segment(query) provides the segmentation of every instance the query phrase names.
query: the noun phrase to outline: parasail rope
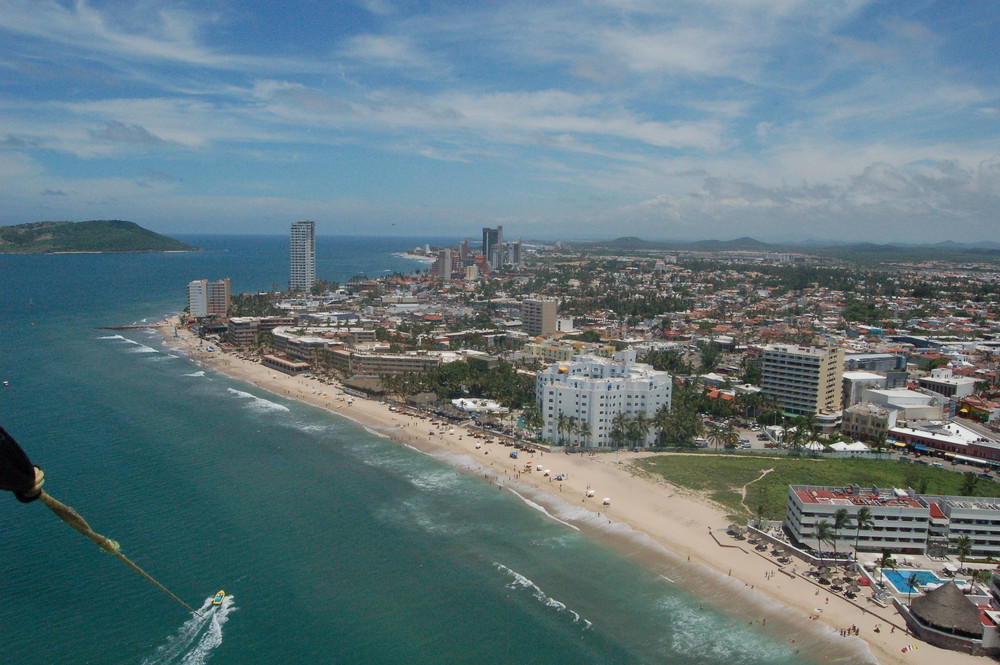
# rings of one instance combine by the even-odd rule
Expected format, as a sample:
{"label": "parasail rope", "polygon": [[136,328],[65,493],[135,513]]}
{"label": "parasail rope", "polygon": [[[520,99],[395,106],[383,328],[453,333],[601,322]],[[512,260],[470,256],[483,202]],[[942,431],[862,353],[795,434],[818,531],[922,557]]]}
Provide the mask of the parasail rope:
{"label": "parasail rope", "polygon": [[[119,543],[93,531],[89,524],[73,509],[47,494],[44,490],[40,490],[39,499],[62,520],[70,526],[84,535],[104,551],[118,558],[138,573],[167,594],[174,600],[193,613],[202,616],[195,610],[124,555],[120,551]],[[40,469],[36,469],[36,476],[43,475]],[[41,485],[40,478],[36,482],[36,487]]]}

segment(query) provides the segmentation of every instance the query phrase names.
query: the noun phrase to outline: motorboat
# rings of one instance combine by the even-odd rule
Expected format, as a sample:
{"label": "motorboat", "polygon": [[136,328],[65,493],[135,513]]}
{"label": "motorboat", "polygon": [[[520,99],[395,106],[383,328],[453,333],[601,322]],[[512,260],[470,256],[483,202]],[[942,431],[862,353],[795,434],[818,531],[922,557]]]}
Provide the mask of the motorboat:
{"label": "motorboat", "polygon": [[224,599],[226,594],[224,590],[219,590],[212,601],[212,605],[216,606],[221,605]]}

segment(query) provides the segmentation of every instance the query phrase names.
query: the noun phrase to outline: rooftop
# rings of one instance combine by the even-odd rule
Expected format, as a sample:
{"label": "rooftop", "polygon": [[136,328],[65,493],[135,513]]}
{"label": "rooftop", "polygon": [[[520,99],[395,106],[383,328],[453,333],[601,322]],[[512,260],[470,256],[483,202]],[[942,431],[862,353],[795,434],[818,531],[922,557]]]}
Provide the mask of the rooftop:
{"label": "rooftop", "polygon": [[926,509],[926,505],[918,499],[911,496],[907,490],[899,489],[860,488],[856,486],[835,487],[793,486],[792,489],[803,503],[842,506],[862,506],[895,507],[921,509]]}

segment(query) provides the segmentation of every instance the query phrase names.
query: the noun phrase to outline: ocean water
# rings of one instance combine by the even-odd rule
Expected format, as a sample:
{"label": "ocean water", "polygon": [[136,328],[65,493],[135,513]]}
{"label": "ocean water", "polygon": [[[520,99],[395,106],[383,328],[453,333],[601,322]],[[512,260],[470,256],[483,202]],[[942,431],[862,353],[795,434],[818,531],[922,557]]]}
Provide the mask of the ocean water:
{"label": "ocean water", "polygon": [[[46,491],[79,511],[97,531],[121,542],[123,552],[202,613],[196,617],[62,523],[38,502],[26,505],[0,496],[0,661],[7,665],[329,663],[395,664],[585,663],[748,664],[862,663],[870,660],[864,646],[785,613],[730,580],[674,558],[615,525],[604,526],[547,497],[501,490],[470,471],[461,457],[442,461],[396,443],[339,417],[230,380],[196,364],[151,330],[108,331],[98,328],[152,321],[182,309],[189,280],[231,278],[234,291],[251,291],[287,282],[287,240],[279,237],[184,236],[207,251],[187,254],[0,256],[0,380],[0,422],[46,472]],[[425,267],[392,254],[419,243],[419,239],[319,238],[318,277],[335,280]],[[231,595],[215,609],[209,600],[220,587]]]}

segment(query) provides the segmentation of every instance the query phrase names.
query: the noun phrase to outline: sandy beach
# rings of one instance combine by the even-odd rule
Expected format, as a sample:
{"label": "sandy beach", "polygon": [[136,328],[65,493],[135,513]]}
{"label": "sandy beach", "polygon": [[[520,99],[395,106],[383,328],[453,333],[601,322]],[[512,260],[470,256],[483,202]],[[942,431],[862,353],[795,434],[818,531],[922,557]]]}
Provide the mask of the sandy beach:
{"label": "sandy beach", "polygon": [[[464,426],[435,427],[429,419],[403,415],[377,401],[356,398],[351,402],[335,399],[341,388],[312,379],[289,376],[230,354],[202,349],[188,331],[179,327],[177,339],[172,336],[176,319],[160,326],[169,344],[184,349],[205,366],[283,397],[302,401],[351,419],[397,441],[484,476],[484,482],[493,482],[543,505],[555,518],[583,531],[593,532],[597,539],[616,540],[595,530],[594,525],[604,520],[649,539],[649,543],[639,549],[636,538],[619,538],[611,544],[631,554],[643,548],[642,563],[653,562],[660,547],[677,559],[704,568],[704,575],[733,578],[748,593],[761,594],[761,601],[775,601],[803,618],[827,627],[835,639],[844,628],[858,627],[858,638],[864,640],[879,664],[986,663],[987,659],[939,649],[906,634],[902,619],[893,608],[882,608],[866,601],[867,589],[853,602],[830,592],[802,575],[808,567],[796,558],[782,567],[773,557],[725,534],[729,522],[724,511],[702,497],[644,474],[631,466],[631,460],[645,453],[564,454],[560,452],[521,454],[517,460],[509,457],[510,448],[471,436],[475,432]],[[528,460],[533,467],[553,470],[551,475],[525,470]],[[558,508],[570,504],[584,510],[569,511]],[[554,475],[564,474],[565,480],[555,482]],[[911,644],[918,649],[902,651]]]}

